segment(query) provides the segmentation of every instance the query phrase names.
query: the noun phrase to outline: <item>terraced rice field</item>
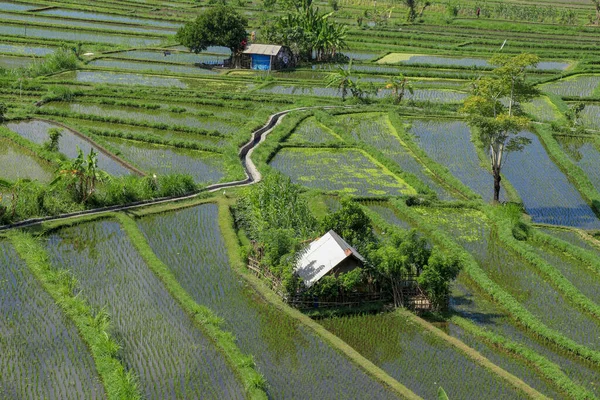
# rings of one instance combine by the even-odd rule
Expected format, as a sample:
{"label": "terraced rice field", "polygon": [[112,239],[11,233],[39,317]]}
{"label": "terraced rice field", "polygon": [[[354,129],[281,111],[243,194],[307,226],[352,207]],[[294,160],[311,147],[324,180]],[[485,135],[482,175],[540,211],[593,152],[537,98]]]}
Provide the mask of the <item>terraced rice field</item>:
{"label": "terraced rice field", "polygon": [[7,399],[35,398],[62,399],[103,399],[106,395],[95,368],[94,361],[72,322],[68,319],[36,280],[10,244],[4,240],[0,240],[0,331],[2,339],[0,343],[0,397]]}
{"label": "terraced rice field", "polygon": [[57,128],[62,129],[62,135],[59,141],[59,151],[70,158],[76,158],[80,148],[86,156],[93,147],[98,153],[98,167],[112,175],[120,176],[130,174],[131,171],[107,155],[101,152],[95,147],[87,141],[67,129],[42,121],[34,120],[7,124],[7,128],[18,134],[24,138],[34,143],[41,145],[49,140],[48,130],[52,128]]}
{"label": "terraced rice field", "polygon": [[600,161],[600,154],[599,147],[596,140],[592,138],[586,137],[557,136],[554,137],[564,152],[576,165],[582,169],[593,185],[596,190],[600,191],[600,171],[598,168],[598,164]]}
{"label": "terraced rice field", "polygon": [[88,28],[96,30],[103,30],[142,33],[153,35],[164,35],[168,34],[173,35],[177,32],[173,30],[155,29],[148,27],[140,27],[125,25],[120,25],[94,22],[71,19],[51,18],[33,14],[17,14],[0,12],[0,20],[11,21],[16,21],[28,23],[50,25],[63,25],[69,27],[73,27]]}
{"label": "terraced rice field", "polygon": [[313,116],[303,121],[295,128],[293,132],[286,140],[292,143],[306,143],[319,144],[331,142],[340,142],[341,138],[328,128],[318,122]]}
{"label": "terraced rice field", "polygon": [[354,140],[360,141],[372,146],[383,153],[387,157],[397,163],[401,169],[413,174],[435,192],[440,199],[448,200],[453,198],[447,190],[438,182],[432,178],[432,172],[428,170],[421,164],[417,161],[412,153],[400,138],[386,115],[376,115],[368,117],[364,114],[356,115],[351,115],[339,117],[333,121],[345,132],[349,132]]}
{"label": "terraced rice field", "polygon": [[15,181],[19,179],[30,179],[48,183],[53,179],[53,174],[54,168],[51,164],[40,159],[26,149],[7,139],[0,137],[0,171],[2,171],[2,178],[11,181]]}
{"label": "terraced rice field", "polygon": [[561,115],[557,108],[553,104],[546,96],[541,96],[543,97],[538,97],[529,102],[522,104],[524,111],[532,115],[534,119],[538,121],[549,122],[555,121],[559,119]]}
{"label": "terraced rice field", "polygon": [[[355,316],[321,320],[322,324],[396,379],[424,398],[435,398],[439,385],[453,398],[478,398],[490,396],[496,399],[516,399],[527,398],[475,363],[455,348],[403,317],[392,313],[388,314]],[[465,380],[465,375],[474,378]]]}
{"label": "terraced rice field", "polygon": [[360,370],[307,328],[266,302],[229,267],[227,252],[218,224],[218,207],[212,203],[167,214],[146,216],[139,220],[138,225],[155,253],[173,272],[180,283],[197,302],[208,307],[224,319],[225,328],[235,334],[238,344],[243,351],[253,355],[260,371],[267,379],[269,397],[274,398],[346,398],[351,399],[380,398],[394,398],[382,385],[369,378]]}
{"label": "terraced rice field", "polygon": [[546,84],[542,86],[542,90],[546,92],[565,97],[590,97],[594,95],[600,83],[600,76],[592,75],[579,75],[570,77]]}
{"label": "terraced rice field", "polygon": [[521,135],[532,141],[522,151],[509,154],[510,162],[504,166],[503,173],[518,192],[524,203],[526,209],[534,222],[571,226],[590,229],[600,227],[600,222],[590,207],[583,199],[574,186],[549,157],[537,136],[530,132],[525,132]]}
{"label": "terraced rice field", "polygon": [[448,232],[450,236],[472,254],[482,268],[496,283],[502,287],[545,324],[577,342],[593,349],[600,349],[600,339],[597,334],[600,322],[571,305],[546,279],[538,274],[535,268],[514,254],[500,242],[494,229],[480,212],[474,211],[469,212],[446,210],[438,210],[431,208],[416,208],[415,210],[428,219],[429,222]]}
{"label": "terraced rice field", "polygon": [[82,11],[71,9],[52,8],[54,9],[51,9],[40,11],[39,14],[87,20],[109,21],[127,24],[133,24],[148,25],[169,28],[177,28],[181,25],[176,23],[167,21],[163,21],[156,19],[148,19],[124,16],[117,14],[111,14],[96,12]]}
{"label": "terraced rice field", "polygon": [[0,34],[4,35],[29,37],[61,40],[78,41],[90,43],[100,43],[118,45],[124,45],[133,47],[148,46],[155,46],[160,44],[162,39],[131,36],[75,30],[54,28],[41,28],[33,26],[4,23],[0,24]]}
{"label": "terraced rice field", "polygon": [[167,110],[146,110],[138,108],[97,104],[75,103],[51,103],[43,108],[50,109],[65,110],[84,115],[90,115],[104,117],[111,117],[118,118],[124,121],[148,122],[176,126],[180,126],[203,129],[209,131],[217,131],[224,134],[231,134],[239,130],[239,125],[224,119],[200,116],[200,114],[174,112]]}
{"label": "terraced rice field", "polygon": [[[362,152],[358,150],[338,149],[308,149],[286,148],[279,151],[270,163],[271,167],[291,177],[292,181],[303,185],[328,191],[338,191],[360,195],[403,194],[414,194],[415,190],[383,167],[378,165]],[[323,164],[328,166],[327,170],[322,169]],[[302,169],[298,168],[302,164]]]}
{"label": "terraced rice field", "polygon": [[[491,200],[493,196],[493,179],[491,174],[483,167],[475,148],[471,140],[471,134],[467,125],[460,121],[436,121],[414,120],[408,131],[419,145],[427,152],[428,156],[436,162],[448,168],[450,172],[464,184],[480,195],[487,201]],[[501,190],[501,201],[506,199],[505,191]]]}
{"label": "terraced rice field", "polygon": [[123,52],[114,53],[110,53],[110,57],[139,60],[188,64],[203,63],[211,64],[217,62],[222,62],[225,54],[212,54],[203,52],[199,54],[177,51],[173,51],[168,54],[163,51],[132,50]]}
{"label": "terraced rice field", "polygon": [[45,56],[54,52],[54,49],[50,47],[34,46],[26,46],[14,44],[10,44],[2,43],[0,46],[0,53],[6,53],[18,55],[26,55]]}
{"label": "terraced rice field", "polygon": [[141,72],[157,72],[166,73],[174,75],[206,75],[217,74],[217,72],[207,69],[190,66],[176,65],[164,63],[136,62],[138,61],[132,62],[119,60],[105,59],[91,61],[88,65],[93,66],[121,70],[129,70]]}
{"label": "terraced rice field", "polygon": [[223,156],[221,154],[157,145],[135,141],[112,138],[98,138],[98,140],[106,144],[112,149],[116,150],[120,156],[151,176],[154,174],[161,175],[176,173],[191,175],[197,183],[217,183],[225,176]]}
{"label": "terraced rice field", "polygon": [[60,76],[62,79],[71,80],[82,83],[110,84],[125,85],[137,85],[157,87],[169,87],[186,88],[188,85],[183,80],[175,78],[160,77],[156,76],[135,74],[98,71],[78,71],[61,74]]}
{"label": "terraced rice field", "polygon": [[[463,276],[453,283],[450,301],[451,308],[463,318],[516,342],[522,344],[560,366],[567,376],[575,382],[595,394],[600,395],[599,377],[600,371],[579,359],[575,359],[555,348],[542,345],[535,338],[520,330],[509,315],[482,295],[476,290],[471,288],[472,283]],[[445,210],[446,217],[436,216],[434,222],[447,231],[453,238],[470,252],[480,243],[481,248],[485,247],[486,228],[482,223],[482,217],[475,212],[466,212]],[[460,339],[479,351],[503,368],[511,372],[542,392],[552,397],[560,398],[560,395],[554,397],[552,388],[548,388],[543,379],[536,375],[531,375],[531,371],[522,371],[523,364],[514,360],[509,360],[495,349],[484,346],[481,342],[477,345],[466,338],[463,330],[450,322],[447,329],[447,333]],[[384,203],[367,205],[370,209],[382,216],[387,222],[405,229],[410,225],[397,215],[394,209]],[[431,214],[426,217],[430,218]]]}
{"label": "terraced rice field", "polygon": [[93,307],[104,308],[111,317],[114,335],[122,345],[119,355],[128,369],[132,369],[139,378],[139,385],[144,397],[149,399],[184,398],[216,398],[241,399],[245,397],[243,388],[221,354],[179,306],[166,290],[161,282],[148,268],[118,224],[110,221],[99,221],[61,230],[47,238],[47,248],[53,264],[57,269],[69,271],[76,277],[81,294]]}

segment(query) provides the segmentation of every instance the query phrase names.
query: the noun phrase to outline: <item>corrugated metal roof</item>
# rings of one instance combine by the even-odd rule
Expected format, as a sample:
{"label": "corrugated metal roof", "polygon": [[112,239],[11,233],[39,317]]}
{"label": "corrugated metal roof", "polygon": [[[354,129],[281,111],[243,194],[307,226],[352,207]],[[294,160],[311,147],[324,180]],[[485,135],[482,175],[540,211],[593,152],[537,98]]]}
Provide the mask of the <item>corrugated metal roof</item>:
{"label": "corrugated metal roof", "polygon": [[275,56],[278,54],[282,47],[283,46],[277,45],[255,44],[251,44],[247,49],[242,52],[245,54],[255,54]]}
{"label": "corrugated metal roof", "polygon": [[364,263],[365,259],[353,248],[331,229],[329,232],[317,240],[313,241],[306,250],[296,266],[295,271],[303,280],[306,286],[310,287],[348,257],[353,256]]}

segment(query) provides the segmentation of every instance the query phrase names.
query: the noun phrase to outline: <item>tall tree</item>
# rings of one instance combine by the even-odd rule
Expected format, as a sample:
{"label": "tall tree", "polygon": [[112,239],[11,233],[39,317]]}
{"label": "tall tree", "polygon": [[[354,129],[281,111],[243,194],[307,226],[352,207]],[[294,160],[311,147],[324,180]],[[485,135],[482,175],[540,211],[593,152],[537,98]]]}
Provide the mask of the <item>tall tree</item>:
{"label": "tall tree", "polygon": [[600,23],[600,0],[591,0],[595,7],[596,15],[596,25],[599,25]]}
{"label": "tall tree", "polygon": [[208,46],[223,46],[229,48],[232,52],[233,61],[235,66],[238,67],[241,54],[247,43],[247,36],[246,27],[248,23],[247,19],[232,8],[224,5],[219,6],[208,10],[199,15],[195,21],[189,22],[180,28],[176,34],[176,38],[180,43],[196,53],[206,50]]}
{"label": "tall tree", "polygon": [[469,124],[474,130],[483,144],[488,150],[494,182],[494,201],[498,203],[501,187],[501,171],[508,152],[521,150],[530,140],[518,134],[529,124],[529,120],[522,115],[518,106],[520,102],[533,98],[537,93],[536,89],[526,81],[526,73],[528,69],[534,66],[539,62],[539,58],[532,54],[525,53],[515,56],[495,55],[489,63],[498,67],[494,70],[492,76],[478,79],[474,84],[470,96],[465,99],[462,109],[467,115]]}

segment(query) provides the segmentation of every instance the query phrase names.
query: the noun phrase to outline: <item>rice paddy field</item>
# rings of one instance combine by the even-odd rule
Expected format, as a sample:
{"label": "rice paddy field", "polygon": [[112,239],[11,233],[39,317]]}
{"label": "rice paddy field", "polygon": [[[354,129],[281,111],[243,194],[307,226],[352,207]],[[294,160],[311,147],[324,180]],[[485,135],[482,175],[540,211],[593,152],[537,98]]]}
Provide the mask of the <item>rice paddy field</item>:
{"label": "rice paddy field", "polygon": [[[179,28],[216,4],[207,0],[61,2],[0,0],[0,399],[117,399],[130,380],[139,399],[433,399],[441,386],[451,399],[600,399],[600,143],[600,42],[593,4],[585,1],[431,2],[408,23],[406,5],[389,1],[346,0],[314,3],[330,20],[347,25],[346,45],[335,49],[335,60],[312,60],[283,71],[259,71],[222,65],[233,52],[217,42],[196,54],[174,37]],[[244,267],[250,243],[232,219],[231,208],[246,192],[236,187],[203,192],[206,185],[244,180],[247,166],[264,176],[278,171],[299,185],[317,220],[339,209],[346,198],[359,204],[372,219],[378,239],[386,240],[392,231],[415,229],[433,245],[466,262],[458,278],[451,285],[448,312],[410,316],[391,307],[375,313],[292,309],[262,278]],[[460,108],[480,78],[493,76],[492,55],[514,56],[523,52],[539,55],[540,63],[526,70],[525,81],[540,91],[513,108],[532,122],[518,134],[530,142],[504,159],[499,204],[494,203],[489,153]],[[79,216],[24,228],[39,250],[24,252],[25,239],[4,223],[109,205],[91,190],[92,202],[63,204],[76,180],[62,186],[56,179],[64,162],[95,149],[103,185],[113,185],[116,202],[132,201],[125,182],[134,182],[144,201],[161,196],[184,175],[197,185],[197,198],[83,218]],[[238,2],[228,4],[247,19],[246,30],[255,43],[267,43],[265,25],[287,12],[278,4]],[[249,154],[250,160],[240,157],[240,150],[274,113],[289,111]],[[360,96],[349,90],[344,100],[336,75],[345,76],[347,85],[359,84]],[[50,128],[62,129],[55,153],[48,144]],[[101,315],[108,316],[104,339],[93,336]],[[586,105],[574,121],[569,110],[581,102]],[[394,97],[404,76],[406,87],[401,100]],[[106,354],[92,343],[114,343]]]}
{"label": "rice paddy field", "polygon": [[47,238],[47,249],[53,266],[58,270],[70,271],[78,281],[79,289],[93,307],[107,309],[122,347],[120,355],[128,368],[135,370],[140,380],[140,388],[146,398],[170,398],[203,396],[209,398],[243,398],[243,390],[233,371],[224,360],[222,355],[169,294],[160,281],[148,268],[118,224],[110,221],[101,221],[63,230]]}
{"label": "rice paddy field", "polygon": [[0,394],[4,398],[26,398],[101,399],[105,397],[104,390],[90,353],[80,338],[74,325],[42,288],[8,242],[3,239],[0,243],[0,260],[0,308],[2,312],[0,327],[2,334],[0,364],[3,372],[0,376]]}

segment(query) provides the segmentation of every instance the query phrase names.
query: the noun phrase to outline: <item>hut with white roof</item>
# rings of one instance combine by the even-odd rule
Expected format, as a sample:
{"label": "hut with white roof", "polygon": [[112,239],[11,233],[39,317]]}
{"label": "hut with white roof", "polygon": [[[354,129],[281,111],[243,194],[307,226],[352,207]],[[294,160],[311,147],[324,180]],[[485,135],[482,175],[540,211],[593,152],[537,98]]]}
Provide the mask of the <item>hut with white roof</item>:
{"label": "hut with white roof", "polygon": [[365,260],[360,254],[334,231],[330,230],[325,235],[311,243],[297,263],[294,271],[303,281],[305,286],[309,288],[319,281],[324,276],[330,274],[336,275],[350,271],[363,265]]}

